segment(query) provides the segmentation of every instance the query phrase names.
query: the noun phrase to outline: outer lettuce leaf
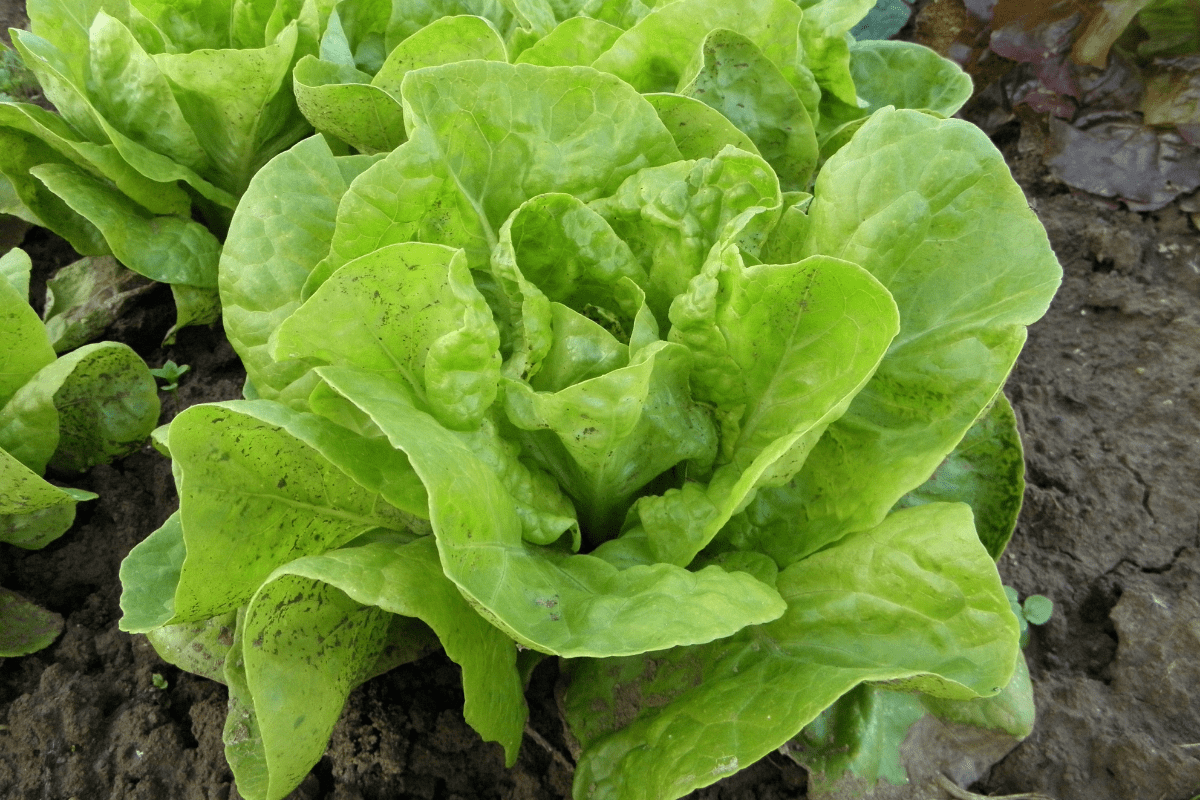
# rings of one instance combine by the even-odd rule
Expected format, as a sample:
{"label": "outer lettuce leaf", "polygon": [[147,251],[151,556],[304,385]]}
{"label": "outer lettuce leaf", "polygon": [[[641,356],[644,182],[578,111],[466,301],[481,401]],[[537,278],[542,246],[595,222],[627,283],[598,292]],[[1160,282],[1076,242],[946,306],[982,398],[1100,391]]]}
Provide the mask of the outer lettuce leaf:
{"label": "outer lettuce leaf", "polygon": [[[6,283],[15,291],[18,298],[27,298],[29,294],[29,286],[32,267],[32,262],[28,254],[19,247],[14,247],[0,257],[0,282]],[[4,392],[0,389],[0,397],[4,397]]]}
{"label": "outer lettuce leaf", "polygon": [[244,623],[245,607],[236,610],[233,642],[224,661],[224,681],[229,691],[228,710],[222,737],[225,747],[225,757],[233,773],[239,793],[244,797],[264,798],[268,789],[269,776],[262,736],[252,696],[248,686],[246,665],[244,656],[245,628]]}
{"label": "outer lettuce leaf", "polygon": [[0,587],[0,658],[21,656],[46,648],[62,632],[64,621],[61,615],[42,608],[24,599],[12,591]]}
{"label": "outer lettuce leaf", "polygon": [[[737,540],[742,546],[765,550],[784,565],[848,533],[877,525],[900,497],[923,483],[960,440],[1002,386],[1025,339],[1025,326],[1042,316],[1061,279],[1061,270],[1038,223],[998,152],[975,127],[953,120],[938,120],[918,112],[881,110],[820,170],[804,250],[851,260],[871,272],[892,294],[900,310],[901,329],[876,373],[842,418],[831,425],[790,485],[760,493],[744,520],[755,531]],[[977,241],[1008,241],[1007,248],[980,251]],[[932,159],[911,159],[915,151],[937,153]]]}
{"label": "outer lettuce leaf", "polygon": [[116,257],[130,269],[152,280],[214,289],[217,284],[217,265],[221,246],[216,237],[199,223],[172,216],[152,216],[114,188],[72,166],[46,163],[31,168],[30,173],[75,211],[95,225]]}
{"label": "outer lettuce leaf", "polygon": [[31,169],[41,165],[66,165],[67,159],[52,148],[30,134],[8,128],[0,128],[0,170],[33,223],[46,225],[63,238],[78,252],[84,255],[104,255],[110,252],[99,229],[75,211],[31,174]]}
{"label": "outer lettuce leaf", "polygon": [[969,503],[974,512],[976,529],[985,547],[995,560],[999,560],[1016,527],[1025,489],[1023,452],[1013,410],[1004,394],[998,393],[992,404],[969,429],[952,453],[948,455],[926,482],[900,499],[896,507],[907,507],[928,502],[957,501]]}
{"label": "outer lettuce leaf", "polygon": [[349,693],[366,675],[384,648],[390,616],[380,608],[359,604],[331,584],[282,572],[273,573],[257,590],[242,621],[242,651],[247,691],[257,722],[266,780],[259,791],[239,789],[250,800],[279,800],[289,794],[322,755]]}
{"label": "outer lettuce leaf", "polygon": [[0,446],[39,475],[49,465],[61,470],[81,471],[132,452],[141,446],[157,423],[160,407],[156,385],[144,362],[125,344],[105,342],[81,347],[41,369],[0,410]]}
{"label": "outer lettuce leaf", "polygon": [[[472,269],[484,269],[504,219],[526,199],[548,191],[566,192],[586,201],[611,194],[623,180],[641,168],[678,160],[678,150],[651,107],[626,84],[588,69],[573,67],[547,68],[475,60],[409,72],[402,87],[410,140],[356,180],[341,202],[325,274],[359,256],[389,244],[410,241],[440,243],[465,249]],[[473,123],[477,114],[492,121],[484,128]]]}
{"label": "outer lettuce leaf", "polygon": [[28,304],[27,293],[28,279],[20,280],[26,287],[25,293],[19,291],[10,280],[0,281],[0,341],[3,345],[0,349],[0,407],[7,402],[41,369],[54,362],[55,356],[52,346],[37,314]]}
{"label": "outer lettuce leaf", "polygon": [[77,490],[63,489],[50,484],[0,448],[0,541],[26,549],[40,549],[64,534],[74,521],[76,503],[81,500],[92,499],[95,495]]}
{"label": "outer lettuce leaf", "polygon": [[132,200],[153,213],[171,215],[187,215],[192,201],[177,184],[151,181],[127,163],[113,145],[88,142],[58,116],[38,106],[20,103],[0,103],[0,124],[37,137],[64,157],[84,169],[97,172],[111,181]]}
{"label": "outer lettuce leaf", "polygon": [[[180,517],[186,549],[170,623],[203,620],[245,604],[273,569],[299,556],[323,553],[379,526],[402,533],[417,525],[412,514],[385,500],[380,491],[402,504],[412,498],[403,472],[391,480],[401,465],[369,442],[354,438],[348,431],[316,441],[329,452],[323,452],[302,433],[306,421],[281,406],[259,400],[188,408],[171,423],[169,445],[179,473]],[[368,483],[378,479],[379,485],[365,487],[337,466],[357,461],[352,454],[358,449],[358,476]],[[295,435],[285,427],[294,422],[301,432]],[[244,535],[247,529],[260,532],[251,538]]]}
{"label": "outer lettuce leaf", "polygon": [[225,664],[233,643],[237,612],[232,611],[199,623],[184,623],[155,628],[147,633],[147,638],[163,660],[189,672],[223,683],[225,682]]}
{"label": "outer lettuce leaf", "polygon": [[[777,585],[789,608],[779,620],[710,644],[618,661],[572,662],[565,704],[572,729],[584,748],[575,776],[576,797],[662,800],[714,782],[779,747],[842,695],[861,682],[918,678],[923,689],[962,699],[999,692],[1011,679],[1017,652],[1017,627],[993,565],[972,528],[969,508],[960,504],[932,504],[895,513],[877,528],[852,535],[780,572]],[[633,710],[618,711],[616,697],[633,702]]]}
{"label": "outer lettuce leaf", "polygon": [[862,111],[864,117],[888,105],[911,109],[932,111],[945,117],[951,117],[969,100],[973,90],[971,79],[956,63],[940,56],[931,49],[913,43],[883,40],[855,42],[850,48],[851,58],[850,67],[858,97],[868,104]]}
{"label": "outer lettuce leaf", "polygon": [[176,322],[168,331],[163,341],[164,345],[174,344],[176,333],[182,328],[194,325],[211,325],[219,319],[221,310],[219,293],[215,289],[197,287],[184,284],[171,284],[171,290],[176,309]]}
{"label": "outer lettuce leaf", "polygon": [[83,258],[58,270],[46,283],[46,300],[43,316],[46,331],[56,352],[61,353],[77,348],[98,337],[133,301],[153,288],[153,284],[124,267],[111,256]]}
{"label": "outer lettuce leaf", "polygon": [[694,573],[664,564],[618,570],[600,559],[584,555],[566,556],[554,550],[532,548],[522,542],[521,524],[511,497],[496,475],[475,456],[465,444],[428,415],[417,410],[396,383],[364,370],[323,366],[317,371],[330,385],[370,415],[396,447],[406,452],[429,492],[430,514],[444,572],[488,619],[526,647],[567,656],[610,656],[660,649],[685,642],[708,641],[728,635],[746,625],[773,618],[782,610],[773,590],[742,572],[728,573],[716,566]]}
{"label": "outer lettuce leaf", "polygon": [[[451,581],[442,572],[435,543],[428,537],[409,543],[383,538],[295,561],[277,571],[276,580],[285,575],[303,576],[343,590],[353,601],[399,615],[419,618],[434,630],[450,658],[462,666],[465,701],[464,714],[468,722],[486,739],[502,743],[510,766],[515,762],[527,714],[514,643],[475,612]],[[312,756],[313,763],[323,752],[329,731],[325,732]],[[262,602],[261,597],[251,604],[251,614]],[[330,730],[340,708],[340,703],[329,725]],[[278,743],[292,748],[285,737]],[[306,694],[302,685],[296,687],[301,695]],[[261,720],[263,706],[258,705]]]}
{"label": "outer lettuce leaf", "polygon": [[810,772],[810,793],[818,797],[836,797],[839,789],[852,792],[857,788],[865,798],[882,780],[896,787],[908,783],[910,778],[902,762],[900,748],[911,727],[926,714],[917,693],[894,691],[861,683],[824,711],[786,746],[789,755]]}
{"label": "outer lettuce leaf", "polygon": [[882,40],[854,42],[850,46],[850,69],[859,101],[851,105],[829,97],[823,105],[819,137],[822,143],[821,158],[826,159],[843,146],[869,115],[886,106],[928,111],[949,118],[969,99],[973,91],[972,79],[955,63],[927,48],[913,43]]}
{"label": "outer lettuce leaf", "polygon": [[167,624],[175,617],[175,595],[187,550],[184,540],[180,514],[177,510],[162,525],[134,547],[122,562],[120,574],[123,589],[120,604],[123,614],[119,624],[121,630],[136,633],[148,632]]}
{"label": "outer lettuce leaf", "polygon": [[908,785],[908,791],[938,793],[947,775],[958,785],[971,785],[1031,732],[1034,721],[1033,695],[1024,656],[1018,655],[1014,677],[998,695],[967,700],[947,700],[915,692],[893,691],[883,686],[860,685],[837,701],[785,746],[789,755],[810,770],[809,795],[816,798],[887,795],[890,786]]}

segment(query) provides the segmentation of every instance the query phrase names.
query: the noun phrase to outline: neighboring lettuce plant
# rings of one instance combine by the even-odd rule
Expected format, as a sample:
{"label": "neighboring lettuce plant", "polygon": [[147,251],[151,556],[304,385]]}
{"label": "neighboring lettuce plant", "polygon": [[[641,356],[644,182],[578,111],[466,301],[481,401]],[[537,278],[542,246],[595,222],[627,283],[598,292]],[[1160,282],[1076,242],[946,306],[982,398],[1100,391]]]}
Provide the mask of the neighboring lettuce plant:
{"label": "neighboring lettuce plant", "polygon": [[923,47],[903,42],[853,40],[848,32],[875,4],[869,0],[781,3],[758,0],[736,3],[672,2],[654,11],[636,0],[613,0],[607,3],[463,2],[458,15],[432,18],[426,6],[398,3],[369,7],[344,0],[333,10],[317,56],[306,56],[295,66],[294,79],[297,102],[316,129],[365,153],[389,152],[407,138],[400,87],[406,74],[415,69],[473,59],[550,66],[589,65],[620,77],[648,96],[686,154],[711,150],[716,143],[731,143],[765,158],[777,173],[784,190],[807,190],[817,163],[837,149],[869,113],[886,104],[950,115],[971,95],[971,81],[955,65]]}
{"label": "neighboring lettuce plant", "polygon": [[[55,486],[40,477],[49,467],[58,471],[78,472],[122,456],[142,446],[158,420],[159,404],[154,382],[144,362],[126,345],[110,342],[88,345],[57,359],[41,320],[27,301],[31,261],[22,250],[14,250],[0,258],[0,542],[27,549],[40,549],[61,536],[74,521],[76,503],[97,496],[89,492]],[[47,646],[62,629],[61,617],[25,601],[13,593],[0,588],[0,657],[26,654]]]}
{"label": "neighboring lettuce plant", "polygon": [[[969,4],[992,28],[988,41],[991,51],[1019,63],[999,84],[1005,103],[1048,114],[1050,135],[1046,161],[1058,178],[1072,187],[1120,201],[1135,211],[1153,211],[1200,188],[1200,4],[1192,0],[1108,0],[1100,4],[1086,0],[1001,0],[992,7],[982,1]],[[1196,211],[1194,196],[1187,210]]]}
{"label": "neighboring lettuce plant", "polygon": [[[1045,235],[998,152],[975,126],[947,118],[968,97],[969,80],[923,48],[847,38],[872,2],[832,0],[802,8],[786,0],[678,0],[653,11],[587,3],[591,15],[561,19],[533,0],[516,4],[543,28],[512,27],[495,5],[460,3],[476,15],[412,20],[395,43],[348,23],[343,2],[308,70],[386,68],[406,42],[461,26],[493,41],[493,57],[414,65],[379,101],[401,115],[400,144],[350,156],[316,135],[275,158],[254,177],[231,224],[219,271],[226,332],[247,368],[246,400],[193,406],[174,419],[163,441],[173,459],[181,509],[122,564],[124,631],[145,632],[165,659],[230,686],[225,751],[243,797],[284,798],[319,759],[351,688],[439,642],[462,668],[466,721],[515,760],[527,714],[521,682],[536,653],[562,656],[565,714],[579,747],[575,797],[669,799],[714,782],[782,746],[856,687],[918,698],[921,708],[1024,736],[1032,716],[990,714],[991,704],[1030,702],[1014,617],[994,565],[1012,532],[1022,486],[1016,423],[1001,391],[1032,322],[1042,316],[1062,277]],[[389,130],[373,112],[350,138]],[[371,82],[327,82],[329,91],[372,92]],[[825,767],[824,780],[855,767],[843,760]]]}
{"label": "neighboring lettuce plant", "polygon": [[14,44],[58,114],[28,103],[0,102],[0,170],[15,192],[4,210],[55,231],[84,256],[113,255],[130,270],[172,286],[178,311],[176,327],[213,321],[217,315],[216,274],[220,243],[234,206],[256,170],[272,157],[312,131],[295,106],[289,75],[299,57],[314,50],[327,9],[317,0],[197,0],[185,3],[131,0],[28,0],[29,31],[11,30]]}

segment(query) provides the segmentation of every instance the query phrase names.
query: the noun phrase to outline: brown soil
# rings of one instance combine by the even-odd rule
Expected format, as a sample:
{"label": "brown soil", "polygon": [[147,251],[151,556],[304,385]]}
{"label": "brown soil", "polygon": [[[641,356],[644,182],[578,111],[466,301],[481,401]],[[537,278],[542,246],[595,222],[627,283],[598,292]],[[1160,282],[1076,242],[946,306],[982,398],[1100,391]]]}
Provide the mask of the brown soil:
{"label": "brown soil", "polygon": [[[1022,592],[1048,594],[1057,606],[1051,622],[1035,630],[1027,651],[1040,714],[1035,732],[972,790],[992,794],[1038,792],[1062,800],[1189,800],[1200,791],[1200,584],[1200,235],[1179,209],[1136,214],[1073,195],[1050,181],[1041,162],[1037,131],[1013,122],[995,137],[1048,232],[1065,271],[1064,285],[1046,317],[1030,329],[1029,342],[1006,389],[1024,429],[1029,485],[1017,535],[999,564],[1004,580]],[[0,544],[0,583],[65,616],[66,632],[50,648],[31,656],[0,662],[0,797],[10,800],[235,800],[238,796],[222,754],[225,688],[162,663],[145,640],[118,632],[119,562],[176,507],[169,463],[149,449],[68,482],[101,495],[81,508],[75,528],[44,551],[26,552]],[[438,653],[371,681],[353,693],[323,758],[292,800],[507,799],[556,800],[570,796],[571,766],[552,695],[556,672],[552,659],[537,669],[530,690],[531,720],[518,765],[506,771],[500,746],[483,742],[464,722],[457,667]],[[192,366],[174,398],[164,394],[164,421],[191,403],[240,397],[241,367],[219,330],[186,330],[172,348],[157,345],[169,325],[169,295],[159,291],[104,337],[131,343],[155,367],[169,358]],[[803,798],[804,772],[783,756],[774,755],[693,797],[735,800]],[[62,243],[35,229],[26,240],[41,280],[71,256]],[[155,688],[155,673],[167,680],[166,689]]]}

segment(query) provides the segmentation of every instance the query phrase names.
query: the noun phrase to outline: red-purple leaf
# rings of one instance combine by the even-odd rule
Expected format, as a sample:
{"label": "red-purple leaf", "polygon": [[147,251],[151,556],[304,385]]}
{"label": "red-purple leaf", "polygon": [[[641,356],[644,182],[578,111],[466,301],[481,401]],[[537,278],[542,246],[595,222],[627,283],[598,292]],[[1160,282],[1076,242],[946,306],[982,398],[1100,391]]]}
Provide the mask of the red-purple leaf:
{"label": "red-purple leaf", "polygon": [[1054,174],[1069,186],[1106,197],[1121,199],[1133,211],[1159,210],[1179,195],[1200,188],[1200,149],[1190,145],[1175,131],[1155,129],[1141,123],[1136,114],[1104,112],[1078,120],[1075,127],[1054,118],[1050,118],[1050,149],[1047,162]]}

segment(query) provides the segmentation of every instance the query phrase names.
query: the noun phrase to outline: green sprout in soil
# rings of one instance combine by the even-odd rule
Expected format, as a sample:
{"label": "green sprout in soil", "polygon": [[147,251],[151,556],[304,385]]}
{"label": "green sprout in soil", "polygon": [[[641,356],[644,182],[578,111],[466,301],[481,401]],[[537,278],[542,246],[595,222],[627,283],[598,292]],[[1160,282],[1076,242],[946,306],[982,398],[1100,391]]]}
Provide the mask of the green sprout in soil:
{"label": "green sprout in soil", "polygon": [[152,684],[158,689],[163,690],[167,689],[169,685],[167,680],[159,673],[153,673],[151,677]]}
{"label": "green sprout in soil", "polygon": [[160,388],[164,391],[168,391],[173,393],[177,390],[180,378],[190,370],[190,365],[178,365],[172,360],[168,360],[161,367],[150,370],[151,375],[161,380],[165,381],[165,385]]}
{"label": "green sprout in soil", "polygon": [[1020,625],[1020,645],[1022,649],[1028,644],[1029,636],[1029,625],[1041,625],[1046,623],[1053,614],[1053,602],[1048,598],[1042,595],[1031,595],[1026,598],[1023,604],[1019,602],[1017,590],[1005,585],[1004,590]]}

